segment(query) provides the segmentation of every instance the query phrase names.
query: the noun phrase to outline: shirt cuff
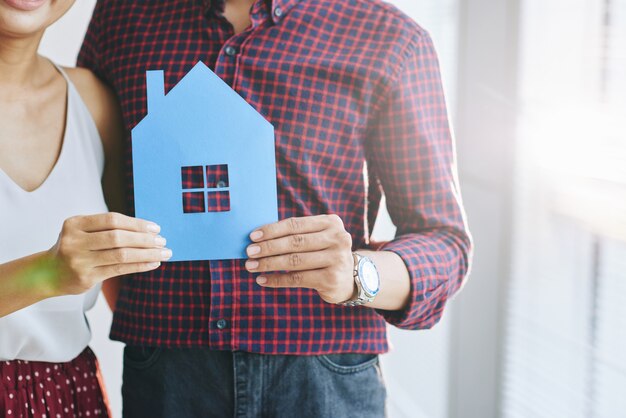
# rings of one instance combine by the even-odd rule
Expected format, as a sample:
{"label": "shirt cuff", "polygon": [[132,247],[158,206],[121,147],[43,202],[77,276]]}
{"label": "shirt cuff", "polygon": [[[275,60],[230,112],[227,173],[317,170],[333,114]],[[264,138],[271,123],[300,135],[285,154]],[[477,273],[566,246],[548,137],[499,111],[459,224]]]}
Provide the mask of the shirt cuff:
{"label": "shirt cuff", "polygon": [[430,329],[439,322],[447,301],[461,286],[469,267],[469,243],[448,232],[432,232],[428,234],[411,234],[399,237],[393,241],[382,246],[379,250],[393,252],[400,256],[404,262],[410,275],[411,287],[408,305],[402,310],[396,311],[376,310],[389,324],[402,329]]}

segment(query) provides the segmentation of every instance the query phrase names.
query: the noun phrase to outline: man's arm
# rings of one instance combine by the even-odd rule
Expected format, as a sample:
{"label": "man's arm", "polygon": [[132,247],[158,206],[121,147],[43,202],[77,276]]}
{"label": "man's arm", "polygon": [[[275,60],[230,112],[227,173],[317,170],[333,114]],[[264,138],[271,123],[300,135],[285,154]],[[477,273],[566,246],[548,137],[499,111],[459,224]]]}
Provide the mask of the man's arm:
{"label": "man's arm", "polygon": [[368,168],[373,177],[377,178],[385,194],[388,210],[397,229],[396,238],[379,249],[397,254],[405,264],[409,273],[411,286],[408,306],[401,310],[378,310],[388,322],[401,328],[414,329],[430,328],[440,320],[446,301],[462,286],[469,269],[472,245],[466,223],[459,189],[454,145],[451,133],[436,52],[428,34],[420,29],[406,53],[406,58],[399,73],[389,85],[386,102],[382,102],[377,116],[370,124],[367,146]]}
{"label": "man's arm", "polygon": [[[407,49],[405,62],[389,83],[386,98],[382,100],[375,119],[371,121],[366,149],[370,171],[378,179],[386,195],[389,211],[398,229],[398,237],[377,251],[359,251],[374,261],[381,276],[381,291],[370,307],[377,308],[387,321],[399,327],[414,329],[431,327],[438,321],[448,298],[460,288],[469,267],[471,241],[466,227],[458,189],[454,152],[436,55],[430,39],[426,33],[420,31]],[[260,285],[268,287],[299,287],[314,288],[328,303],[338,303],[351,298],[354,291],[353,271],[354,265],[351,250],[351,240],[338,217],[332,215],[290,219],[262,227],[250,235],[253,243],[248,249],[247,270],[263,274],[256,280]]]}

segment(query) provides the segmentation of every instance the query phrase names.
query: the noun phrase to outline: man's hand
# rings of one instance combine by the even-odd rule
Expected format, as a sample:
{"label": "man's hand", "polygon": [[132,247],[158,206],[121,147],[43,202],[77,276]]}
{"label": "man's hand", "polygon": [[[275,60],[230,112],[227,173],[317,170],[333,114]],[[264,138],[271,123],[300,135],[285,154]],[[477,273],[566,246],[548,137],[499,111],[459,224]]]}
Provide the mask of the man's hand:
{"label": "man's hand", "polygon": [[255,273],[262,273],[256,280],[260,286],[275,288],[314,288],[327,303],[341,303],[351,298],[356,290],[353,276],[354,264],[351,235],[345,230],[342,219],[335,215],[322,215],[299,218],[292,218],[264,226],[251,233],[250,237],[253,242],[247,249],[247,253],[250,258],[246,263],[246,270]]}

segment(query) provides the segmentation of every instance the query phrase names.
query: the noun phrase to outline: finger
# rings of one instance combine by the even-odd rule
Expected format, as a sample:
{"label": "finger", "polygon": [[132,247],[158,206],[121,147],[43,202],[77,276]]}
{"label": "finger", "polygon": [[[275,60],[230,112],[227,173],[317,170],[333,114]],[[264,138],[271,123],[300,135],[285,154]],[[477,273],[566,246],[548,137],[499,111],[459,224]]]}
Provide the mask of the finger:
{"label": "finger", "polygon": [[306,253],[295,253],[284,255],[248,260],[245,265],[249,272],[265,272],[288,271],[294,271],[313,270],[328,267],[335,264],[338,258],[335,252],[331,251],[317,251]]}
{"label": "finger", "polygon": [[165,246],[166,242],[165,238],[151,233],[129,231],[116,229],[107,231],[97,232],[87,234],[88,244],[88,249],[93,250],[102,250],[118,248],[161,248]]}
{"label": "finger", "polygon": [[91,256],[96,258],[94,264],[97,266],[103,266],[121,264],[148,263],[166,261],[170,259],[172,255],[172,251],[166,248],[160,249],[147,249],[125,248],[120,248],[118,249],[95,251],[91,252]]}
{"label": "finger", "polygon": [[320,280],[323,280],[323,270],[314,270],[310,271],[294,271],[286,273],[264,275],[257,277],[256,282],[261,286],[269,288],[304,288],[317,289],[320,284]]}
{"label": "finger", "polygon": [[319,232],[334,225],[343,227],[343,223],[337,215],[316,215],[318,216],[298,217],[289,218],[275,223],[266,225],[256,230],[249,235],[253,242],[258,242],[282,237],[290,235]]}
{"label": "finger", "polygon": [[329,235],[322,232],[317,233],[303,234],[296,234],[285,237],[263,241],[248,246],[247,253],[250,258],[258,258],[292,253],[297,252],[309,252],[325,250],[331,247],[334,242]]}
{"label": "finger", "polygon": [[114,277],[130,274],[150,271],[160,267],[161,263],[159,262],[155,262],[151,263],[140,263],[120,264],[105,266],[97,267],[94,272],[100,276],[108,279]]}
{"label": "finger", "polygon": [[72,221],[77,222],[79,228],[86,232],[94,232],[112,230],[118,229],[136,232],[158,233],[160,231],[160,227],[153,222],[131,217],[117,213],[110,212],[110,213],[101,214],[72,218]]}

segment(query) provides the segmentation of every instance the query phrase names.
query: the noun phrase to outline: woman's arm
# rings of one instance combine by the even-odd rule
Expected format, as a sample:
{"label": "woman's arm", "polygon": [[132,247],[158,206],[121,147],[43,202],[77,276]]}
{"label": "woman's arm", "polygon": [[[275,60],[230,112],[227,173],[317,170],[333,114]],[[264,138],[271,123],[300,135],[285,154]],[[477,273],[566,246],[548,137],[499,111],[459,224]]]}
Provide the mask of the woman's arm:
{"label": "woman's arm", "polygon": [[[74,83],[92,115],[101,138],[105,154],[105,166],[102,181],[104,195],[109,210],[121,213],[127,213],[124,196],[124,185],[123,172],[124,168],[123,155],[123,143],[125,131],[118,100],[113,92],[90,71],[82,68],[67,69],[67,73]],[[110,279],[103,283],[103,293],[111,310],[114,310],[121,285],[121,276]]]}
{"label": "woman's arm", "polygon": [[[95,285],[113,277],[155,269],[164,261],[171,257],[171,251],[165,248],[165,240],[158,235],[159,227],[153,223],[115,213],[108,213],[99,215],[74,217],[65,221],[56,244],[49,250],[0,265],[0,318],[49,297],[83,293]],[[106,163],[103,175],[103,186],[109,210],[123,212],[124,208],[123,202],[122,155],[121,145],[124,133],[120,110],[114,94],[86,69],[67,69],[68,74],[77,88],[91,113],[101,136],[106,157]],[[112,282],[104,285],[104,292],[110,305],[114,306],[117,295],[118,283]]]}
{"label": "woman's arm", "polygon": [[43,252],[0,265],[0,317],[2,317],[47,298],[57,296],[56,281],[59,276],[58,265],[53,258],[49,256],[48,252]]}
{"label": "woman's arm", "polygon": [[116,276],[152,270],[171,257],[171,251],[164,248],[165,241],[157,235],[160,228],[153,223],[115,213],[73,217],[65,221],[57,242],[49,251],[36,254],[0,265],[0,317],[4,316],[49,297],[83,293],[99,283]]}

